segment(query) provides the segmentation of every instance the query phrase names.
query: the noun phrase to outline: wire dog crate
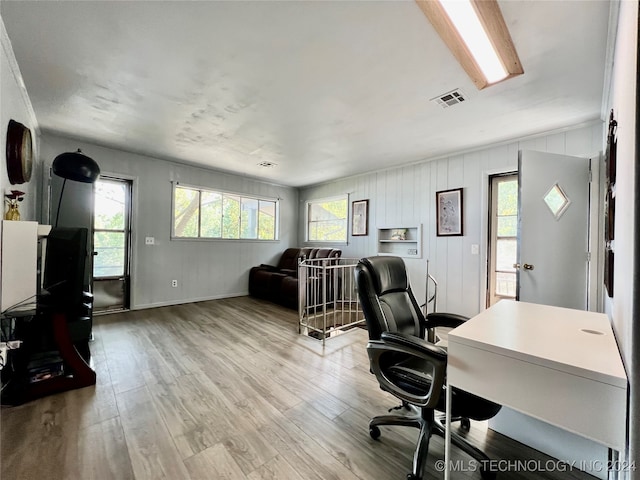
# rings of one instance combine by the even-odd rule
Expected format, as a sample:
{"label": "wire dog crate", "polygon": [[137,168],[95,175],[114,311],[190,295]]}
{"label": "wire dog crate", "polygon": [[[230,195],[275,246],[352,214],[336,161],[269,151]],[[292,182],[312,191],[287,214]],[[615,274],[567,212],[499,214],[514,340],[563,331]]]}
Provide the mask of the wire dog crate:
{"label": "wire dog crate", "polygon": [[[337,335],[365,323],[364,315],[360,307],[355,283],[354,270],[359,260],[354,258],[322,258],[318,259],[305,259],[301,260],[298,267],[299,305],[299,333],[307,335],[322,341],[324,346],[326,339]],[[438,284],[434,276],[429,273],[429,261],[426,261],[426,295],[425,302],[421,305],[425,317],[430,311],[437,311],[437,294]],[[430,332],[430,337],[436,333]]]}
{"label": "wire dog crate", "polygon": [[298,267],[299,305],[299,333],[304,334],[322,340],[324,346],[326,339],[337,335],[357,326],[364,324],[365,320],[360,307],[355,285],[354,271],[359,259],[347,258],[324,258],[322,259],[306,259],[301,261]]}

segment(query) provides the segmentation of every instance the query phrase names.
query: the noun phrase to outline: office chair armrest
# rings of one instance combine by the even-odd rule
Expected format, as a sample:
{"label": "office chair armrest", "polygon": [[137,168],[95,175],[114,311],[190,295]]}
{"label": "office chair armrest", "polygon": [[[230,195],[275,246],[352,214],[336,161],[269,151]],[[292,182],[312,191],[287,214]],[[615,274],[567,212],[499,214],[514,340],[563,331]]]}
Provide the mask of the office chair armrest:
{"label": "office chair armrest", "polygon": [[[419,338],[402,334],[383,332],[380,340],[370,340],[367,347],[372,372],[377,378],[381,388],[391,393],[402,400],[417,406],[427,408],[435,408],[438,404],[443,387],[446,371],[446,351]],[[394,366],[387,363],[382,357],[396,354],[404,354],[399,357],[400,363]],[[416,380],[420,386],[415,385]]]}
{"label": "office chair armrest", "polygon": [[421,356],[427,355],[441,361],[446,361],[447,357],[447,353],[446,350],[415,336],[388,332],[383,332],[381,335],[381,340],[386,344],[401,346],[416,350],[415,353]]}
{"label": "office chair armrest", "polygon": [[461,325],[466,322],[469,318],[461,315],[449,313],[434,312],[426,315],[426,328],[440,327],[455,328]]}

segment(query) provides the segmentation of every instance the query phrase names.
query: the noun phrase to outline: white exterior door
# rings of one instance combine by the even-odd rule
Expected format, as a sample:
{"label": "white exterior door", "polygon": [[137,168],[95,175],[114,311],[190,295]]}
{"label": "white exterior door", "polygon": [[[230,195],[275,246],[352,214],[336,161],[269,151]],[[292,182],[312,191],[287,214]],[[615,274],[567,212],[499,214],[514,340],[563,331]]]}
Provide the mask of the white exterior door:
{"label": "white exterior door", "polygon": [[522,301],[583,310],[587,310],[588,274],[588,256],[590,159],[530,151],[521,151],[519,161],[519,198],[518,299]]}

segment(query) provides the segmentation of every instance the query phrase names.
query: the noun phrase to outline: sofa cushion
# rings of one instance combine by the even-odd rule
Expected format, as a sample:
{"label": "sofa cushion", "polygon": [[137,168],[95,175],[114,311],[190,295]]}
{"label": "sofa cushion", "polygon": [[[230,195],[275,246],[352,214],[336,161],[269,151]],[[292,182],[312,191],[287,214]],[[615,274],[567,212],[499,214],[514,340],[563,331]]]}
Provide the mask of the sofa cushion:
{"label": "sofa cushion", "polygon": [[302,247],[300,254],[301,258],[308,259],[314,258],[315,257],[315,253],[318,249],[314,247],[304,247],[303,249]]}
{"label": "sofa cushion", "polygon": [[273,300],[276,302],[286,307],[293,309],[298,309],[298,289],[299,287],[298,278],[291,277],[287,277],[282,280],[280,294]]}
{"label": "sofa cushion", "polygon": [[283,253],[279,261],[277,266],[278,270],[286,269],[291,270],[297,270],[298,266],[298,259],[300,255],[300,248],[287,248]]}
{"label": "sofa cushion", "polygon": [[338,249],[328,248],[319,248],[315,253],[314,259],[315,258],[332,258],[339,255],[342,251]]}
{"label": "sofa cushion", "polygon": [[267,299],[270,298],[271,291],[270,290],[270,280],[275,271],[274,267],[268,268],[260,267],[252,267],[249,274],[249,294],[255,297]]}

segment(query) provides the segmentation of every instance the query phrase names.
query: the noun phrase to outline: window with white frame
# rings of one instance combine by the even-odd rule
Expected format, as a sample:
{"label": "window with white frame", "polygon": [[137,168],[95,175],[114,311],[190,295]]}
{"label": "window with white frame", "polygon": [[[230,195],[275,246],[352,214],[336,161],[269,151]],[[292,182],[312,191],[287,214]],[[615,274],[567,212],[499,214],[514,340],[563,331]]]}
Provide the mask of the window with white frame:
{"label": "window with white frame", "polygon": [[196,187],[174,185],[173,194],[173,238],[235,239],[277,240],[278,208],[278,200],[246,196],[241,194],[214,191]]}
{"label": "window with white frame", "polygon": [[307,241],[324,242],[347,242],[348,228],[348,195],[343,196],[310,201],[306,203],[307,211]]}

